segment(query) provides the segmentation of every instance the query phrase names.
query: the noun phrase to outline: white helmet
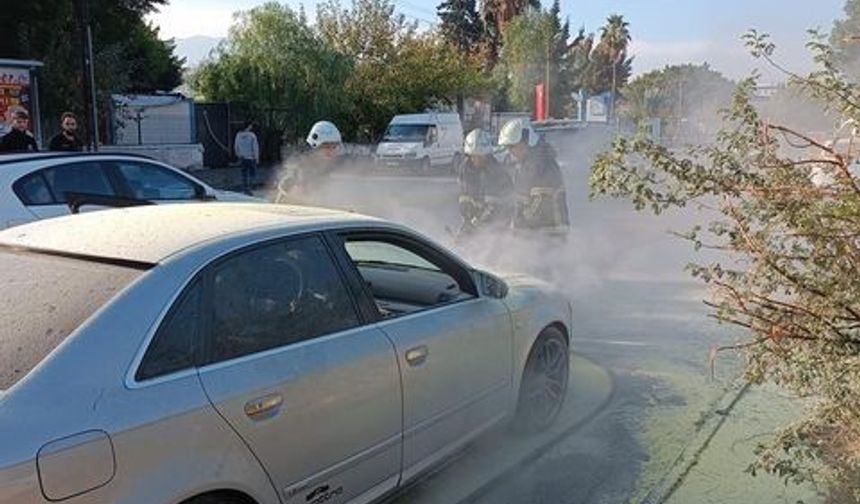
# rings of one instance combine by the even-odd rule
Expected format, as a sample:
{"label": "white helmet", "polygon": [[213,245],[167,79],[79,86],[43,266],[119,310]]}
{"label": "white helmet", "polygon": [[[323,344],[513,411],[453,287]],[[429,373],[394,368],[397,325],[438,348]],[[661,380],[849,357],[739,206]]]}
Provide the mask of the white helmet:
{"label": "white helmet", "polygon": [[498,142],[500,146],[510,146],[515,145],[524,140],[524,136],[529,146],[534,147],[539,141],[538,135],[532,127],[529,119],[514,119],[507,122],[500,131]]}
{"label": "white helmet", "polygon": [[492,139],[488,133],[479,128],[473,130],[466,136],[464,144],[464,153],[467,155],[475,155],[484,156],[492,154],[493,150],[493,143]]}
{"label": "white helmet", "polygon": [[342,143],[341,135],[337,127],[332,123],[328,121],[319,121],[313,125],[306,139],[307,143],[313,148],[317,148],[324,144],[338,144]]}

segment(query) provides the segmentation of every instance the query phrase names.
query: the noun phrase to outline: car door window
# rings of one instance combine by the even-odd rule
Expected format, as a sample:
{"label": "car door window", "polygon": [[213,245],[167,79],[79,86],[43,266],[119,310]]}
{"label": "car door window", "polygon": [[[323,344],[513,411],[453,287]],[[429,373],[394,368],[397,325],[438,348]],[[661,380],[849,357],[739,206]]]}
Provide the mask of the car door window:
{"label": "car door window", "polygon": [[38,174],[42,176],[51,192],[53,205],[65,203],[67,193],[77,193],[104,196],[117,196],[103,166],[98,162],[82,162],[55,166],[41,170]]}
{"label": "car door window", "polygon": [[438,256],[418,245],[396,239],[356,237],[346,236],[345,249],[371,293],[378,309],[383,317],[391,317],[474,298],[474,289],[463,280],[466,273],[456,266],[439,260]]}
{"label": "car door window", "polygon": [[212,347],[209,362],[217,362],[294,343],[358,326],[359,320],[350,295],[322,239],[316,235],[259,247],[227,259],[215,269],[212,281]]}
{"label": "car door window", "polygon": [[149,163],[145,163],[129,161],[117,161],[116,165],[120,174],[124,179],[133,198],[147,200],[189,200],[197,198],[198,194],[197,185],[185,177],[166,168]]}
{"label": "car door window", "polygon": [[47,205],[54,204],[55,202],[47,183],[42,173],[38,172],[26,176],[16,181],[13,185],[13,189],[21,202],[25,205],[31,206],[34,205]]}
{"label": "car door window", "polygon": [[150,379],[187,369],[194,366],[195,354],[199,337],[201,306],[201,290],[199,281],[191,285],[171,309],[156,333],[142,360],[135,377],[139,381]]}
{"label": "car door window", "polygon": [[438,141],[437,127],[434,125],[428,128],[427,137],[427,144],[431,146],[436,144]]}

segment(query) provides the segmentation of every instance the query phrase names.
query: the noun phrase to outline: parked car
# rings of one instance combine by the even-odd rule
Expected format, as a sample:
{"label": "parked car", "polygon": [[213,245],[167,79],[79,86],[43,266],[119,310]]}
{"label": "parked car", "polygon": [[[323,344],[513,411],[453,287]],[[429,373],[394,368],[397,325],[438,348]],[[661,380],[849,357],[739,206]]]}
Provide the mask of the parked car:
{"label": "parked car", "polygon": [[85,211],[114,206],[150,203],[209,201],[258,201],[245,195],[215,189],[185,172],[149,158],[134,155],[83,153],[31,153],[0,156],[0,229],[36,220],[70,214],[72,205],[81,211]]}
{"label": "parked car", "polygon": [[462,158],[464,137],[463,130],[459,115],[455,113],[425,113],[417,114],[396,115],[390,122],[376,151],[376,162],[379,167],[418,167],[426,171],[439,166],[458,168]]}
{"label": "parked car", "polygon": [[45,220],[0,232],[0,434],[0,504],[27,504],[60,501],[72,503],[352,503],[373,501],[409,482],[493,426],[508,421],[525,432],[544,430],[556,417],[567,391],[571,305],[541,282],[520,277],[507,280],[472,268],[447,250],[403,226],[353,214],[320,209],[262,204],[199,204],[123,208]]}

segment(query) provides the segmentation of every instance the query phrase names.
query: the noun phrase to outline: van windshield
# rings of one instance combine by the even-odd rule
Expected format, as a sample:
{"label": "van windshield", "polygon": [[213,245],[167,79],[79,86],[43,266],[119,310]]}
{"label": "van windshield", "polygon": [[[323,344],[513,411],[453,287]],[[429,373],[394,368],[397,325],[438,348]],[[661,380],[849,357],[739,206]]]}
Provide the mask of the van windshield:
{"label": "van windshield", "polygon": [[0,249],[0,370],[0,390],[6,390],[23,378],[57,347],[79,326],[117,293],[141,274],[140,270],[85,260],[33,253]]}
{"label": "van windshield", "polygon": [[424,124],[392,124],[388,126],[383,138],[383,142],[424,142],[430,125]]}

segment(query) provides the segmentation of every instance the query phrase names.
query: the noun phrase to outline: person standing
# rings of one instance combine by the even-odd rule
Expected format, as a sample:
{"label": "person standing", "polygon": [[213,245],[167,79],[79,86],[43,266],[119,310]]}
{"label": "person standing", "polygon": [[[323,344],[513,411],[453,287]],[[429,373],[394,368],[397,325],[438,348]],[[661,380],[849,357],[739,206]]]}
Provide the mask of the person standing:
{"label": "person standing", "polygon": [[61,132],[52,137],[49,143],[49,150],[54,151],[83,151],[83,143],[77,135],[78,123],[77,118],[72,112],[66,112],[62,114],[61,125],[62,129]]}
{"label": "person standing", "polygon": [[259,145],[257,137],[253,131],[254,123],[251,121],[246,121],[242,130],[237,133],[234,142],[234,152],[240,162],[243,187],[245,193],[250,194],[253,187],[256,182],[256,172],[259,161]]}
{"label": "person standing", "polygon": [[306,142],[312,151],[297,157],[279,184],[277,202],[288,201],[292,203],[307,204],[320,204],[319,197],[319,191],[329,176],[339,165],[343,159],[342,150],[342,137],[338,128],[331,121],[318,121],[313,125],[306,138]]}
{"label": "person standing", "polygon": [[569,230],[570,224],[564,181],[553,150],[547,143],[542,141],[526,119],[515,119],[505,124],[499,135],[499,145],[506,147],[517,163],[517,167],[514,182],[517,199],[512,226],[521,229],[537,229],[565,234]]}
{"label": "person standing", "polygon": [[20,110],[13,113],[12,130],[0,139],[0,152],[7,153],[34,152],[39,150],[35,139],[29,129],[29,115],[24,110]]}

